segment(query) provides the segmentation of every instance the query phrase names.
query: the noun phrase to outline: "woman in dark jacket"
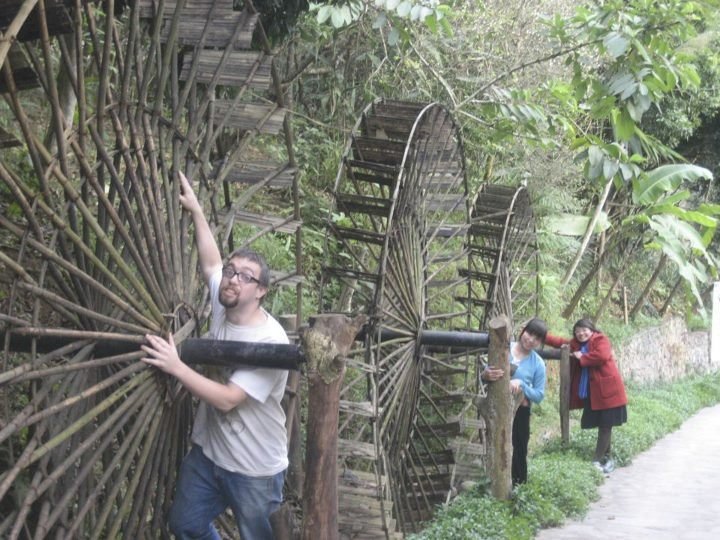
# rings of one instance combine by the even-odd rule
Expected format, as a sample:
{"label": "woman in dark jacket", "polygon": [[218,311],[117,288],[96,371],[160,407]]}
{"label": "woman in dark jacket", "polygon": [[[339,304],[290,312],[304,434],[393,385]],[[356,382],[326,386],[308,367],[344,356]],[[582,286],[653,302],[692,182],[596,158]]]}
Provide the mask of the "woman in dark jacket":
{"label": "woman in dark jacket", "polygon": [[616,467],[610,455],[612,427],[621,425],[627,421],[627,398],[622,378],[617,367],[609,339],[597,329],[589,319],[580,319],[573,327],[573,338],[569,340],[548,334],[545,343],[556,348],[569,342],[571,357],[571,386],[570,409],[583,408],[581,423],[583,429],[599,428],[593,463],[599,470],[609,474]]}

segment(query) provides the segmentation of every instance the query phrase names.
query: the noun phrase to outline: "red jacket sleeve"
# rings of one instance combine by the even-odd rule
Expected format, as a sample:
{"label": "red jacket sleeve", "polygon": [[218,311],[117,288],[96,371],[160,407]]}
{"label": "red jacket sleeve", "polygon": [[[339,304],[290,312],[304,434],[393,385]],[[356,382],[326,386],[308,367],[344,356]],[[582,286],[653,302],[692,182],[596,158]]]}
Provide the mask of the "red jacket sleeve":
{"label": "red jacket sleeve", "polygon": [[604,334],[596,333],[590,338],[588,346],[588,352],[582,355],[580,359],[580,365],[584,367],[595,367],[604,364],[612,359],[612,348],[609,340]]}
{"label": "red jacket sleeve", "polygon": [[552,347],[559,348],[563,345],[569,343],[571,340],[567,339],[547,333],[545,339],[545,344],[546,344]]}

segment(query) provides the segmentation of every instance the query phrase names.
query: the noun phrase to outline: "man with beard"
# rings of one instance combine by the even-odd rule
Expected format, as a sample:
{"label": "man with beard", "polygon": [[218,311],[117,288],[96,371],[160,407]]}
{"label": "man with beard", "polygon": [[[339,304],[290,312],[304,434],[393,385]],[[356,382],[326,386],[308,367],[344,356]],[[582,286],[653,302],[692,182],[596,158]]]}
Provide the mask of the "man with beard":
{"label": "man with beard", "polygon": [[[180,360],[172,336],[167,339],[147,334],[147,343],[141,347],[149,355],[142,360],[175,377],[200,401],[192,433],[193,447],[183,461],[169,518],[170,529],[178,539],[220,539],[212,521],[230,505],[243,540],[273,539],[269,517],[281,504],[285,471],[288,465],[285,416],[280,404],[286,384],[288,371],[259,368],[236,370],[228,373],[226,382],[218,382],[198,373]],[[280,324],[260,306],[269,286],[269,270],[264,258],[252,250],[239,250],[233,253],[225,265],[202,208],[187,178],[179,172],[182,190],[179,202],[193,217],[201,270],[210,290],[212,313],[209,335],[212,339],[260,342],[288,343],[288,339]]]}

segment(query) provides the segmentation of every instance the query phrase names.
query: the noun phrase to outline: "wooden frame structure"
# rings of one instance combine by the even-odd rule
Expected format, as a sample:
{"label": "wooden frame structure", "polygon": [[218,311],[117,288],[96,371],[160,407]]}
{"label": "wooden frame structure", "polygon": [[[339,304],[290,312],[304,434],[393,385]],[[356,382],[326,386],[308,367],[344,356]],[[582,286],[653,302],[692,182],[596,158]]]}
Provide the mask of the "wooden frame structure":
{"label": "wooden frame structure", "polygon": [[[88,534],[92,537],[168,537],[163,527],[179,463],[186,450],[193,405],[183,388],[138,362],[143,334],[171,332],[190,347],[207,319],[207,300],[196,273],[197,256],[188,217],[178,210],[178,170],[193,178],[220,244],[230,251],[242,245],[266,246],[280,235],[296,245],[286,259],[271,260],[274,284],[295,289],[295,323],[302,321],[302,241],[293,135],[269,44],[251,1],[235,10],[232,0],[151,0],[95,2],[75,0],[9,0],[0,11],[1,94],[14,123],[0,132],[0,181],[10,195],[0,218],[0,276],[7,294],[0,299],[3,346],[0,393],[4,413],[0,431],[0,537]],[[483,421],[473,401],[483,390],[476,369],[487,348],[422,343],[422,332],[477,330],[496,312],[533,302],[533,278],[534,236],[527,192],[487,187],[470,203],[461,138],[452,116],[442,105],[379,100],[364,110],[349,140],[334,190],[335,208],[345,219],[328,225],[328,258],[321,302],[324,309],[364,313],[369,322],[362,342],[346,351],[347,367],[339,383],[337,455],[340,459],[338,531],[359,537],[395,537],[420,529],[463,480],[480,477],[484,467]],[[291,446],[299,444],[298,374],[292,375],[286,398]],[[493,227],[502,234],[488,237],[481,227]],[[126,344],[121,350],[104,347],[113,340]],[[47,349],[48,338],[65,340]],[[20,352],[15,338],[26,337]]]}

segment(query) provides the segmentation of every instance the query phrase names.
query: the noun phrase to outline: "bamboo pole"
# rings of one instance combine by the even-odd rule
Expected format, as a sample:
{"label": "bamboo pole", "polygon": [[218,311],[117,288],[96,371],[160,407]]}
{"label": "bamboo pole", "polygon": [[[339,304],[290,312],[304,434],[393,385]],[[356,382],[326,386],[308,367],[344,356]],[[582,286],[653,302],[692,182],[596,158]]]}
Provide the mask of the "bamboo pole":
{"label": "bamboo pole", "polygon": [[[152,400],[154,388],[148,384],[143,392],[133,396],[133,398],[125,400],[115,411],[96,428],[88,438],[84,439],[82,443],[72,448],[72,453],[53,469],[52,473],[48,474],[38,486],[27,495],[26,504],[33,502],[49,489],[64,475],[66,471],[80,462],[85,462],[88,456],[81,457],[94,448],[93,444],[107,432],[111,434],[103,444],[107,446],[112,441],[115,434],[132,416],[124,413],[134,406],[139,408]],[[83,477],[75,480],[73,488],[77,489]]]}
{"label": "bamboo pole", "polygon": [[[127,426],[128,422],[134,420],[135,431],[140,431],[141,427],[145,425],[146,419],[152,416],[158,405],[159,397],[152,387],[148,385],[147,391],[136,399],[133,404],[140,409],[137,415],[122,414],[117,421],[112,423],[112,428],[102,439],[91,455],[83,459],[83,466],[79,471],[71,487],[66,492],[53,510],[48,519],[47,528],[51,527],[60,516],[77,492],[84,484],[84,479],[90,476],[96,463],[100,460],[103,452],[115,441],[119,431]],[[132,429],[128,429],[128,433],[132,434]],[[125,440],[125,435],[120,440]],[[125,403],[121,406],[125,408]]]}
{"label": "bamboo pole", "polygon": [[579,249],[571,265],[563,279],[561,288],[565,288],[572,278],[589,243],[606,201],[613,183],[613,178],[607,181],[599,200],[594,213],[589,223]]}

